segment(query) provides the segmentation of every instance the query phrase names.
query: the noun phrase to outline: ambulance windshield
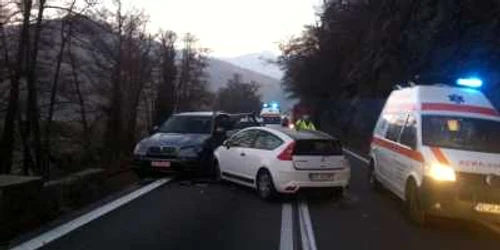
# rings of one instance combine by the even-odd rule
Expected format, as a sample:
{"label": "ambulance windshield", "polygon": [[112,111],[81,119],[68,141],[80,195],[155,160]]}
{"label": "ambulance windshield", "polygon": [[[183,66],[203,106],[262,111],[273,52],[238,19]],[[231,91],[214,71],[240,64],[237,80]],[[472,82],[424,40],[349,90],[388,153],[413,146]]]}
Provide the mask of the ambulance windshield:
{"label": "ambulance windshield", "polygon": [[424,115],[422,121],[422,132],[423,144],[427,146],[441,147],[445,148],[492,153],[500,153],[500,122],[491,120],[474,118],[445,116]]}
{"label": "ambulance windshield", "polygon": [[265,124],[281,124],[281,118],[278,116],[264,116],[263,118],[262,116],[264,123]]}

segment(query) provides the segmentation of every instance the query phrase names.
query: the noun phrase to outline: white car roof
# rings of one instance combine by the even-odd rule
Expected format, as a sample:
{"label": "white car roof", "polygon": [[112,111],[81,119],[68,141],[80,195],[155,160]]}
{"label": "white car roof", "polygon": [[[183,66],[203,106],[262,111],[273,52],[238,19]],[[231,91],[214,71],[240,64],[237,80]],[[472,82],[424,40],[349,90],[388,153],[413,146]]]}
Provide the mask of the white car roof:
{"label": "white car roof", "polygon": [[242,131],[253,129],[265,131],[269,132],[280,137],[286,137],[295,140],[323,140],[327,139],[330,140],[335,139],[335,138],[326,133],[319,131],[313,131],[309,130],[299,131],[292,129],[291,129],[284,127],[279,128],[275,127],[251,127],[243,130]]}
{"label": "white car roof", "polygon": [[[211,111],[201,111],[197,112],[188,112],[178,113],[174,115],[185,116],[212,116],[213,114],[213,112]],[[216,112],[216,115],[223,114],[220,112]]]}

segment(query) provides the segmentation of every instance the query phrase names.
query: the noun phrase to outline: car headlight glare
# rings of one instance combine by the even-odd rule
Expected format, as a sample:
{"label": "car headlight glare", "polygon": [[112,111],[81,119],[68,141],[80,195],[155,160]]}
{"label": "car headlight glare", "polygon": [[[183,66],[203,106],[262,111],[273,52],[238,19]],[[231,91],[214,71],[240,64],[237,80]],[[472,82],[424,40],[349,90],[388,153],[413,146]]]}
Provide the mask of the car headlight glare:
{"label": "car headlight glare", "polygon": [[440,181],[444,181],[455,182],[456,180],[456,175],[455,170],[451,167],[446,165],[440,164],[432,164],[428,169],[428,175],[434,179],[435,180]]}
{"label": "car headlight glare", "polygon": [[135,147],[133,152],[135,156],[136,155],[142,155],[146,154],[146,149],[148,148],[144,146],[143,143],[139,143],[141,142],[137,143]]}

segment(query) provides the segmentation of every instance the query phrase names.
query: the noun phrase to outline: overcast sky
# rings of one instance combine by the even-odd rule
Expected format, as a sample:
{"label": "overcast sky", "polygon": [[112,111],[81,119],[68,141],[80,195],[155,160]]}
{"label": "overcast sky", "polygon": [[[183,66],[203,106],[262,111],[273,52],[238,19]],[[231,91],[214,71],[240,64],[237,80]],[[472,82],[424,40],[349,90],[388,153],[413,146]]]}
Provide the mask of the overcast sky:
{"label": "overcast sky", "polygon": [[315,17],[315,8],[321,0],[127,0],[138,8],[144,8],[149,15],[151,20],[150,29],[155,32],[160,28],[173,30],[180,34],[190,32],[196,35],[203,46],[212,49],[211,55],[219,57],[231,57],[251,53],[265,51],[272,51],[278,54],[278,42],[300,33],[304,24],[314,23]]}

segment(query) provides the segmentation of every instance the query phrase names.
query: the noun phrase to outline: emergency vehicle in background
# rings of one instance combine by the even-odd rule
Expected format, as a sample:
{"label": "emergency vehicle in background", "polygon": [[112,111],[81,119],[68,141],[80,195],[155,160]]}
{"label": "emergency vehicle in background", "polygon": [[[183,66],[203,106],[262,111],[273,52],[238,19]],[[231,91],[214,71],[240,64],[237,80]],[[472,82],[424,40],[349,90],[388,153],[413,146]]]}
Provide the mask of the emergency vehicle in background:
{"label": "emergency vehicle in background", "polygon": [[[377,190],[382,185],[405,201],[409,218],[418,225],[424,224],[429,215],[433,215],[457,218],[486,220],[492,222],[500,222],[500,115],[487,98],[478,90],[470,88],[441,85],[431,86],[413,86],[393,91],[387,101],[376,125],[372,140],[370,154],[370,171],[369,180],[372,187]],[[460,85],[480,87],[482,83],[477,79],[461,79],[456,82]]]}
{"label": "emergency vehicle in background", "polygon": [[260,113],[260,117],[264,126],[281,126],[282,120],[282,116],[279,107],[278,103],[274,102],[273,102],[269,104],[267,103],[263,104],[263,107]]}

